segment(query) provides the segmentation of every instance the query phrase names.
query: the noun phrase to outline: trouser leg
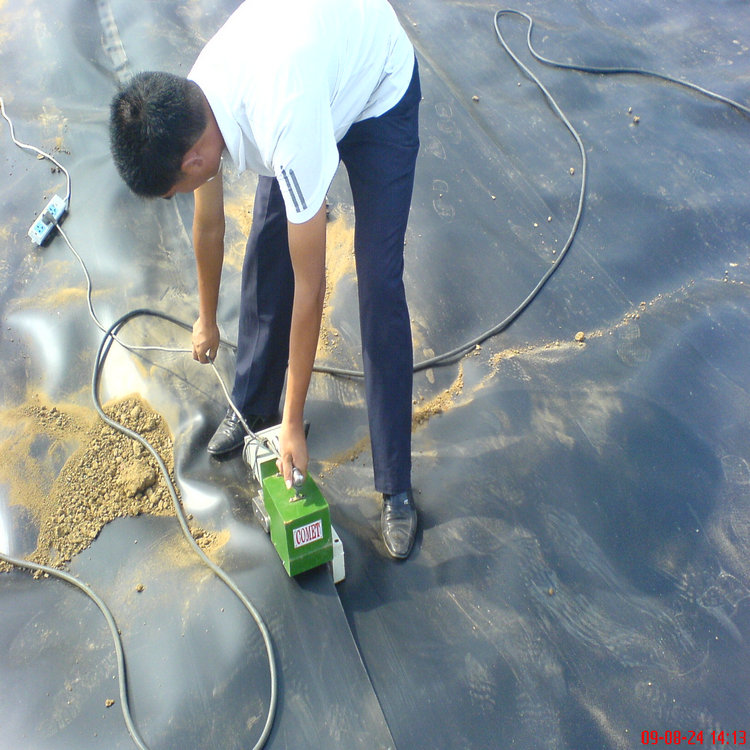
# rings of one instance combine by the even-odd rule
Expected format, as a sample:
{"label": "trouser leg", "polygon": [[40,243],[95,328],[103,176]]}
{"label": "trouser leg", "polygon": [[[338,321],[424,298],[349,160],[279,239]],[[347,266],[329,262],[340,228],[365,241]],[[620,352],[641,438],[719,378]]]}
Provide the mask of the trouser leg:
{"label": "trouser leg", "polygon": [[418,146],[418,107],[421,96],[417,66],[409,89],[398,105],[384,115],[354,124],[339,145],[339,151],[348,171],[355,207],[355,248],[366,393],[376,491],[392,494],[411,489],[411,419],[413,362],[411,328],[403,281],[404,240],[411,199]]}
{"label": "trouser leg", "polygon": [[294,281],[289,251],[286,214],[282,196],[275,178],[261,176],[258,180],[251,231],[248,239],[242,274],[241,295],[235,380],[232,395],[235,404],[244,415],[271,416],[278,411],[288,359],[289,334],[293,299]]}

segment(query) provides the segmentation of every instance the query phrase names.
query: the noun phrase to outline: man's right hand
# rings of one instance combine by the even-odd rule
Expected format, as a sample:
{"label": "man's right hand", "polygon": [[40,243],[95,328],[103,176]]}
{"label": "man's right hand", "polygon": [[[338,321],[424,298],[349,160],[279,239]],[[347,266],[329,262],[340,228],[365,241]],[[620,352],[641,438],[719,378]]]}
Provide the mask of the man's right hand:
{"label": "man's right hand", "polygon": [[217,354],[220,341],[220,334],[218,326],[214,323],[206,323],[202,318],[198,318],[193,327],[192,340],[193,358],[198,361],[204,364],[214,360]]}

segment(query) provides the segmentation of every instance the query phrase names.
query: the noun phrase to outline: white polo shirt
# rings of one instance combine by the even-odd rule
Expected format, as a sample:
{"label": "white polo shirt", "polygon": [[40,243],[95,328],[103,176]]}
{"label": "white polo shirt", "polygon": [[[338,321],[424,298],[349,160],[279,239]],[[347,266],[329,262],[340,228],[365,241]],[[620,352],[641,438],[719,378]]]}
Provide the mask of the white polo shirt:
{"label": "white polo shirt", "polygon": [[277,178],[283,194],[289,221],[299,224],[313,217],[321,206],[339,162],[337,143],[355,122],[383,114],[398,103],[410,83],[414,64],[414,50],[387,0],[245,0],[203,49],[188,76],[201,87],[215,116],[230,157],[239,171],[248,169]]}

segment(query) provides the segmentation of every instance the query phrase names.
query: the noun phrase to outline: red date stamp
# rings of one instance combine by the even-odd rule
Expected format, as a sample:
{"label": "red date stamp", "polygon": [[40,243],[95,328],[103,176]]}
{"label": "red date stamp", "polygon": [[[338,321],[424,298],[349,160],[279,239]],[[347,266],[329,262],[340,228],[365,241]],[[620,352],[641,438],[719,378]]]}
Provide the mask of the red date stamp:
{"label": "red date stamp", "polygon": [[690,746],[701,747],[705,746],[722,747],[738,747],[747,745],[746,730],[722,731],[711,731],[697,730],[685,732],[678,730],[669,730],[662,732],[653,730],[641,732],[641,745],[659,745]]}

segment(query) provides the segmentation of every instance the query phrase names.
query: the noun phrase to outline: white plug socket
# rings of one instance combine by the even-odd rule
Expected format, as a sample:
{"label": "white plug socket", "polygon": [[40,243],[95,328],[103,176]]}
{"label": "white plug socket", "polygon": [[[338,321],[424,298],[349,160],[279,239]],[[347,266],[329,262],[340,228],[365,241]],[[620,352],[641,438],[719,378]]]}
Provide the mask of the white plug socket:
{"label": "white plug socket", "polygon": [[55,227],[55,222],[60,223],[67,209],[67,205],[65,201],[56,194],[49,202],[28,231],[28,235],[34,243],[40,246],[43,245]]}

